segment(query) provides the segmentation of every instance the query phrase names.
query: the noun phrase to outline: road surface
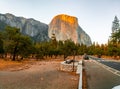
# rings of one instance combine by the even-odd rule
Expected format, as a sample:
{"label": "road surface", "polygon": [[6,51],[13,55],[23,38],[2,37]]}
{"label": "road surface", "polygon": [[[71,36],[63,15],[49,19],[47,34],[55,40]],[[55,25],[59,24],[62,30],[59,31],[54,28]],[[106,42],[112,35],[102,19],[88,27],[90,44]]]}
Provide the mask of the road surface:
{"label": "road surface", "polygon": [[112,73],[96,63],[94,60],[85,60],[84,64],[85,62],[85,69],[87,74],[88,88],[89,89],[111,89],[115,86],[120,85],[120,76],[118,76]]}
{"label": "road surface", "polygon": [[117,70],[120,71],[120,61],[116,62],[118,61],[105,60],[101,58],[90,57],[92,58],[92,59],[97,61],[105,65]]}

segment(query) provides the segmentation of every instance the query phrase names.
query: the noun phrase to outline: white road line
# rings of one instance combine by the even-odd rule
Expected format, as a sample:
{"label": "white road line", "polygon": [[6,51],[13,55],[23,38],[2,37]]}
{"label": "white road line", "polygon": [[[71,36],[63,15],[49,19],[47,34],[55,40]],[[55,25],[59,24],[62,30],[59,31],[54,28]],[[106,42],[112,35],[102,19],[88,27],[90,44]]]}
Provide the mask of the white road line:
{"label": "white road line", "polygon": [[[93,60],[95,63],[101,66],[105,69],[118,76],[120,76],[120,71],[117,70],[110,67],[98,62],[95,60]],[[91,58],[91,60],[92,60],[92,59]]]}

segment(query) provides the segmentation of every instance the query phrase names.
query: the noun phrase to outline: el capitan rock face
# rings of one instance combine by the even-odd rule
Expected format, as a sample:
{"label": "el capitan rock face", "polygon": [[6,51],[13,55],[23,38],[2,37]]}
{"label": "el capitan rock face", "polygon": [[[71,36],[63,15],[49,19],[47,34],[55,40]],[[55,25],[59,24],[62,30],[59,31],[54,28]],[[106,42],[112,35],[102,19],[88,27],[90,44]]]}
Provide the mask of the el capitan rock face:
{"label": "el capitan rock face", "polygon": [[69,39],[70,39],[76,43],[80,43],[81,45],[81,43],[87,45],[87,46],[91,45],[91,40],[89,36],[85,33],[79,25],[78,23],[78,19],[75,17],[62,14],[60,15],[55,16],[51,22],[50,21],[48,32],[49,38],[51,38],[52,34],[55,34],[56,38],[56,40],[64,40],[62,41]]}

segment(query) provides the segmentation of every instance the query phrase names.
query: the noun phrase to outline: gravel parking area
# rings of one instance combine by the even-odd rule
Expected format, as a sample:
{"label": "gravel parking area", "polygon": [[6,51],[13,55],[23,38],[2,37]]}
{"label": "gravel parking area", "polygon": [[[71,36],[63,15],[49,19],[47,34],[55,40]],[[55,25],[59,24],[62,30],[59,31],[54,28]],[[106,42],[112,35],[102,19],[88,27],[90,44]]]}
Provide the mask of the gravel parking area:
{"label": "gravel parking area", "polygon": [[4,70],[0,71],[0,89],[77,89],[78,85],[78,82],[79,76],[74,73],[60,71],[59,68],[60,62],[56,61],[40,61],[36,62],[27,66],[29,66],[29,68],[21,70],[15,71]]}

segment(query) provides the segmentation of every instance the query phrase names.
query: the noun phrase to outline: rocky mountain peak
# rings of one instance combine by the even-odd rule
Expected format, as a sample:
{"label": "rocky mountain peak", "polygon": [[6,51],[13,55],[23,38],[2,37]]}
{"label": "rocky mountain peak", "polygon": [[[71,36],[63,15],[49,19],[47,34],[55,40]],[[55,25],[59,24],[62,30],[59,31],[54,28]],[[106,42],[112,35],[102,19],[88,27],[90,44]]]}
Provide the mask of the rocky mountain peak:
{"label": "rocky mountain peak", "polygon": [[1,23],[5,23],[5,24],[10,26],[19,28],[21,32],[22,33],[31,37],[32,39],[33,37],[33,40],[38,42],[45,41],[49,40],[48,33],[48,25],[40,22],[40,21],[35,20],[31,18],[28,19],[23,17],[18,17],[13,15],[9,13],[5,13],[7,14],[0,14],[0,21]]}
{"label": "rocky mountain peak", "polygon": [[15,16],[9,13],[6,13],[5,16],[9,18],[13,18]]}
{"label": "rocky mountain peak", "polygon": [[61,14],[56,16],[52,19],[52,20],[49,25],[48,34],[51,39],[53,33],[54,35],[55,33],[56,39],[57,40],[64,40],[62,41],[69,39],[70,39],[76,43],[84,44],[87,45],[91,45],[91,40],[89,36],[85,33],[79,25],[78,23],[78,19],[76,17],[63,14]]}
{"label": "rocky mountain peak", "polygon": [[71,16],[64,14],[59,14],[61,15],[56,15],[58,16],[54,17],[54,19],[59,18],[61,20],[70,24],[75,24],[73,23],[77,22],[77,18],[73,16]]}

